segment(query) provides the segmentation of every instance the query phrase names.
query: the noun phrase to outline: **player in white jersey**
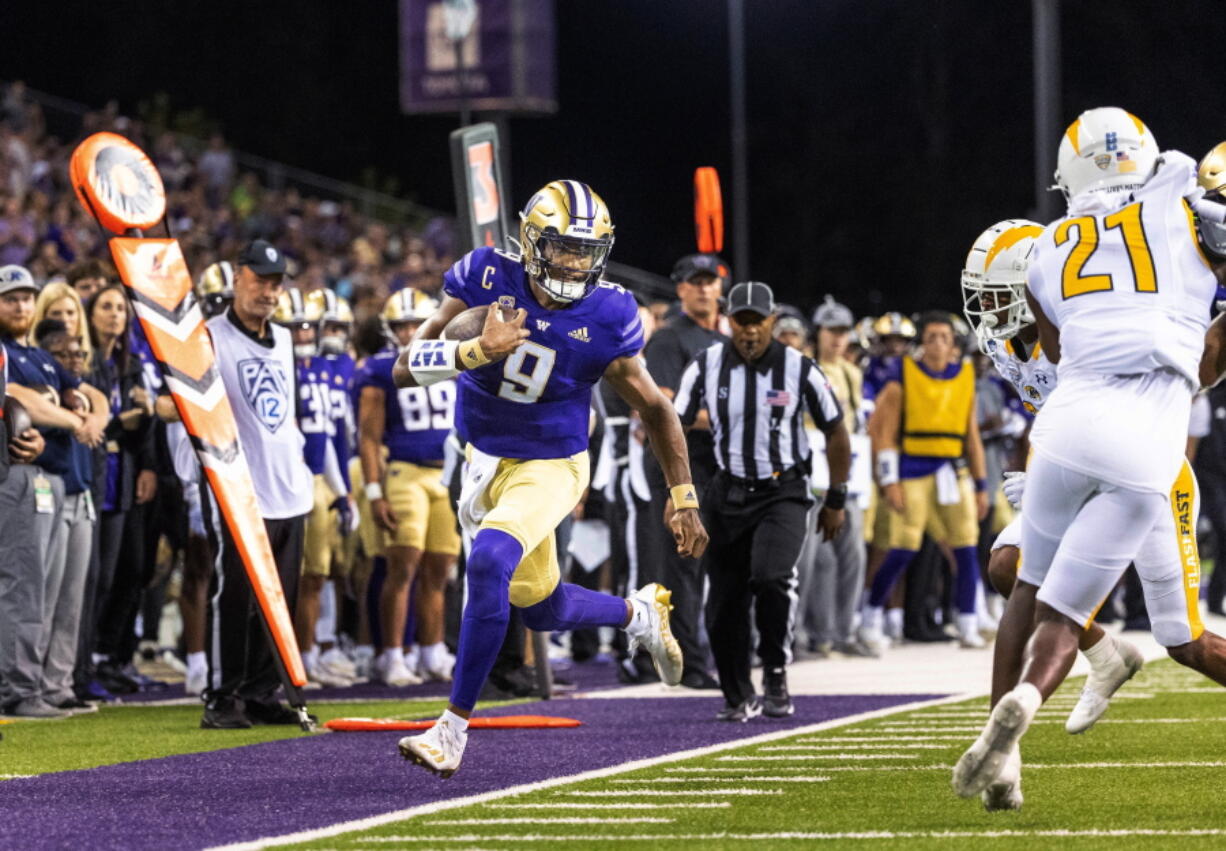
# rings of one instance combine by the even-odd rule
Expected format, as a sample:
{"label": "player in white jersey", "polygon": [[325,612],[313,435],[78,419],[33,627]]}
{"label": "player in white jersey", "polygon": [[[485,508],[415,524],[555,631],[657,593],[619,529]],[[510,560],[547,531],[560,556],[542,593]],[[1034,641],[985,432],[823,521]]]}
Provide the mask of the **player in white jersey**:
{"label": "player in white jersey", "polygon": [[[1069,215],[1043,229],[1027,266],[1027,296],[1047,358],[1058,365],[1059,381],[1031,432],[1034,449],[1023,504],[1023,562],[1018,582],[1038,587],[1035,633],[1028,646],[1020,683],[997,703],[983,733],[954,767],[953,788],[962,796],[976,795],[1000,778],[1040,704],[1063,682],[1075,656],[1078,637],[1131,562],[1137,561],[1155,637],[1179,661],[1226,685],[1226,641],[1203,630],[1197,603],[1199,568],[1195,553],[1194,479],[1180,476],[1192,395],[1199,386],[1199,368],[1216,280],[1200,247],[1188,199],[1199,198],[1194,162],[1179,152],[1160,154],[1146,125],[1124,110],[1105,108],[1084,112],[1067,130],[1060,148],[1056,178],[1068,201]],[[1185,551],[1174,573],[1146,570],[1148,535],[1166,512]]]}

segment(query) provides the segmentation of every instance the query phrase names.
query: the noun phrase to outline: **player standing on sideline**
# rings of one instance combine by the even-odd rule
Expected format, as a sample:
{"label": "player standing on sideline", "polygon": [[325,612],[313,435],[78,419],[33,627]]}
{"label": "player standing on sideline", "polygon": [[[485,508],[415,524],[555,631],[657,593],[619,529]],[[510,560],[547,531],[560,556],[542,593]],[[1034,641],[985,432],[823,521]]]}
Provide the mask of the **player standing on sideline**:
{"label": "player standing on sideline", "polygon": [[[997,703],[981,736],[961,757],[952,775],[954,791],[967,798],[1001,779],[1037,710],[1065,678],[1074,659],[1080,633],[1131,562],[1137,562],[1154,636],[1175,660],[1226,686],[1226,640],[1204,630],[1198,611],[1199,562],[1195,550],[1195,480],[1188,474],[1184,456],[1192,396],[1200,384],[1209,311],[1218,284],[1199,243],[1189,199],[1198,200],[1195,163],[1179,152],[1159,153],[1155,140],[1141,120],[1118,108],[1099,108],[1081,114],[1061,139],[1056,179],[1068,202],[1068,216],[1046,227],[1036,243],[1027,271],[1027,298],[1048,358],[1059,365],[1059,382],[1031,433],[1034,450],[1023,500],[1022,565],[1014,598],[1027,586],[1036,586],[1036,629],[1027,647],[1019,684]],[[1167,547],[1183,547],[1184,558],[1147,565],[1144,556],[1158,523],[1169,523]]]}
{"label": "player standing on sideline", "polygon": [[[350,339],[353,323],[353,313],[347,301],[326,287],[308,292],[304,297],[308,313],[320,316],[317,333],[319,352],[326,364],[330,379],[330,418],[332,422],[331,438],[340,467],[340,475],[350,500],[351,511],[356,511],[349,466],[356,453],[356,419],[350,395],[356,366],[350,351]],[[352,534],[357,515],[338,515],[340,534],[332,539],[336,548],[331,557],[330,587],[325,586],[320,619],[326,614],[330,599],[333,624],[339,620],[340,603],[344,598],[344,580],[352,567],[350,560],[352,548],[346,546],[346,538]],[[322,653],[319,660],[320,669],[349,680],[358,679],[355,663],[336,645]]]}
{"label": "player standing on sideline", "polygon": [[339,525],[334,511],[344,517],[351,516],[348,494],[332,439],[334,423],[331,417],[331,378],[327,362],[319,356],[316,336],[321,315],[318,304],[308,305],[299,289],[282,289],[272,321],[289,329],[292,338],[296,375],[298,425],[304,437],[304,459],[313,479],[313,506],[305,521],[303,565],[295,614],[295,633],[308,678],[321,685],[339,687],[351,685],[353,680],[321,667],[319,650],[315,643],[315,628],[319,619],[321,594],[331,572]]}
{"label": "player standing on sideline", "polygon": [[[506,632],[510,604],[520,608],[527,628],[544,631],[606,626],[626,628],[632,644],[642,644],[652,656],[663,681],[676,685],[682,672],[682,655],[668,627],[669,591],[653,582],[626,600],[561,582],[553,529],[575,507],[588,483],[588,428],[592,386],[603,377],[636,409],[671,488],[672,500],[666,513],[679,553],[698,557],[708,544],[689,472],[684,434],[672,404],[657,388],[637,356],[644,339],[635,299],[618,286],[600,282],[614,238],[608,207],[585,183],[567,180],[552,182],[536,193],[521,212],[520,258],[484,246],[464,256],[444,275],[446,301],[399,357],[393,374],[399,386],[426,386],[458,376],[458,429],[470,447],[460,504],[461,521],[474,536],[467,563],[468,592],[449,707],[429,732],[400,740],[403,756],[447,778],[458,768],[465,746],[468,720]],[[461,341],[438,339],[454,317],[477,305],[489,305],[480,334]],[[502,309],[514,310],[513,319],[503,320]]]}
{"label": "player standing on sideline", "polygon": [[405,662],[402,647],[411,587],[420,566],[423,572],[420,631],[425,641],[419,661],[423,670],[433,679],[448,680],[450,662],[443,644],[443,599],[446,577],[461,548],[447,488],[442,481],[445,442],[454,422],[455,381],[442,381],[426,387],[397,387],[392,376],[401,345],[408,345],[416,329],[436,311],[439,303],[417,289],[404,289],[392,294],[382,314],[391,335],[388,348],[370,357],[358,371],[353,384],[359,399],[359,446],[365,492],[373,519],[382,532],[388,573],[381,590],[379,611],[383,651],[374,664],[377,674],[387,685],[404,686],[422,682]]}

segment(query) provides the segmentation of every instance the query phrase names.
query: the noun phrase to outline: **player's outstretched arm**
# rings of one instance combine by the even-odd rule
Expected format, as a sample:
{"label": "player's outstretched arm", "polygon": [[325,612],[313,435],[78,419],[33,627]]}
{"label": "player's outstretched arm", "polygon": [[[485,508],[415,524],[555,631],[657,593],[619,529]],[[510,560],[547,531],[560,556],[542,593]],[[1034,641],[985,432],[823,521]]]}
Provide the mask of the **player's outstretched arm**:
{"label": "player's outstretched arm", "polygon": [[424,386],[452,378],[460,372],[503,359],[520,346],[530,335],[524,326],[528,311],[521,308],[508,320],[503,318],[501,309],[494,305],[486,312],[483,329],[479,337],[461,341],[442,340],[442,332],[452,320],[468,307],[462,300],[448,296],[438,311],[419,328],[411,343],[402,350],[393,369],[393,380],[397,387]]}
{"label": "player's outstretched arm", "polygon": [[665,518],[675,537],[679,555],[696,558],[701,556],[707,545],[709,538],[700,518],[690,472],[687,447],[678,414],[668,399],[660,390],[637,356],[615,359],[605,371],[604,378],[614,389],[638,414],[674,497],[666,505]]}

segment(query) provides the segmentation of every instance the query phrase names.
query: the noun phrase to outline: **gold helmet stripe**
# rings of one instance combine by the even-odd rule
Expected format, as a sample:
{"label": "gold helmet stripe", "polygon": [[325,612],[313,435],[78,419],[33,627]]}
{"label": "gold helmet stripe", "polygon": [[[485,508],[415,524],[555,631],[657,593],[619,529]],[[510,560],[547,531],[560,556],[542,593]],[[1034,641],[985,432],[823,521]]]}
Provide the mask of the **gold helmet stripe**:
{"label": "gold helmet stripe", "polygon": [[1042,234],[1043,228],[1036,226],[1028,225],[1009,229],[1000,234],[989,249],[984,262],[984,273],[988,271],[995,256],[1002,251],[1011,247],[1026,238],[1036,238]]}
{"label": "gold helmet stripe", "polygon": [[1080,146],[1078,141],[1081,119],[1079,116],[1066,130],[1066,135],[1073,147],[1075,154],[1080,155]]}

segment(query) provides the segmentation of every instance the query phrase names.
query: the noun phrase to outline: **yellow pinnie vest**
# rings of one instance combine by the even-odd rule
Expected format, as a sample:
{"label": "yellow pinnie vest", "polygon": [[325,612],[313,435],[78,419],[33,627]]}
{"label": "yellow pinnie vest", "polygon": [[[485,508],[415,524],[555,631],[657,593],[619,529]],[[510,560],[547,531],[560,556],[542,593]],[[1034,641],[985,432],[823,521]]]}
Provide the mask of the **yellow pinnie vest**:
{"label": "yellow pinnie vest", "polygon": [[911,357],[902,357],[903,418],[902,423],[902,450],[906,455],[942,458],[956,458],[963,454],[970,413],[974,400],[975,375],[969,361],[964,358],[957,374],[950,379],[930,377]]}

